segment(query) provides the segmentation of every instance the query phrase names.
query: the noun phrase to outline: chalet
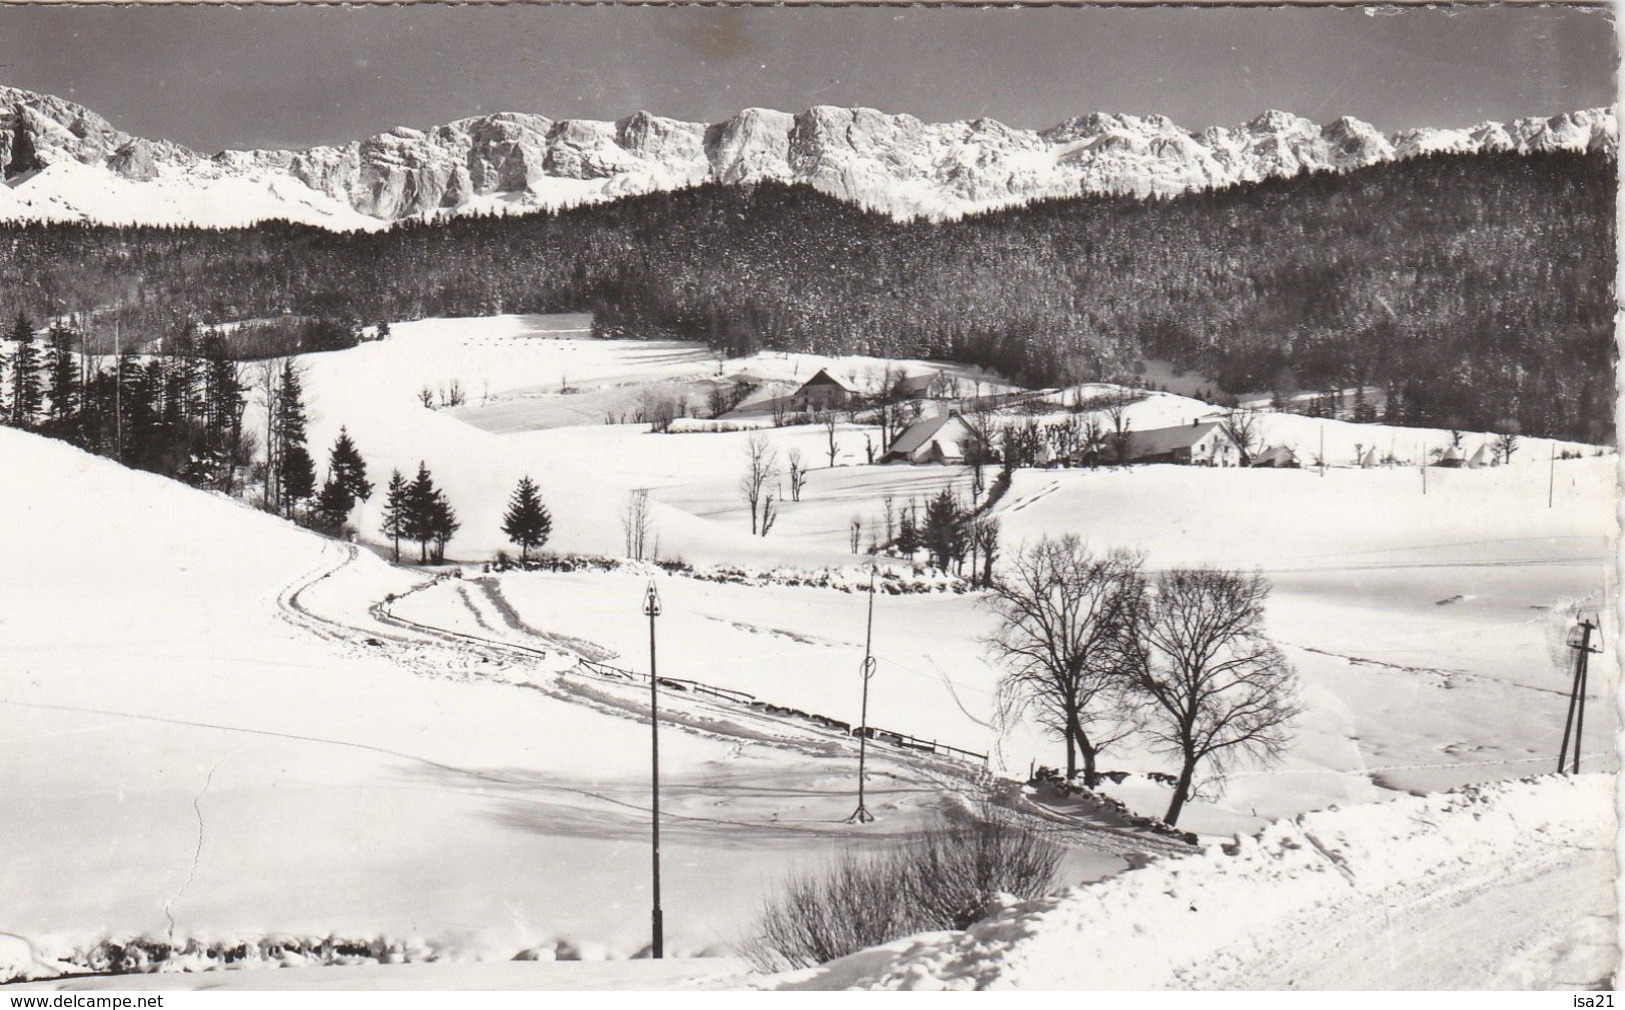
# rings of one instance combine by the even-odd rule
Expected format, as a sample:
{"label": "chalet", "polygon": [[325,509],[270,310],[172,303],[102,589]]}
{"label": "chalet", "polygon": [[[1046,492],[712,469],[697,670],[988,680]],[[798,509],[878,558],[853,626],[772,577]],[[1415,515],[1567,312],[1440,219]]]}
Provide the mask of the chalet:
{"label": "chalet", "polygon": [[1218,422],[1193,422],[1188,425],[1128,432],[1128,463],[1170,463],[1215,466],[1237,466],[1240,461],[1240,450]]}
{"label": "chalet", "polygon": [[852,385],[835,376],[826,368],[817,372],[793,394],[793,401],[797,409],[816,411],[848,408],[859,394]]}
{"label": "chalet", "polygon": [[955,411],[941,415],[921,418],[899,433],[878,461],[882,463],[900,462],[919,463],[965,463],[968,454],[974,457],[979,450],[990,458],[993,450],[985,436]]}

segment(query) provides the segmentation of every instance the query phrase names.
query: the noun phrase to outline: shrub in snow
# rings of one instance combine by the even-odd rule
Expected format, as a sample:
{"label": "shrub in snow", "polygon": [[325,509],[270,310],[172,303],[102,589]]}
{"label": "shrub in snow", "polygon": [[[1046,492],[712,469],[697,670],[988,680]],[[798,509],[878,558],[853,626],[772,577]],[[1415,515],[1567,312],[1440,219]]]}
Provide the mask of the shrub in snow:
{"label": "shrub in snow", "polygon": [[[1191,845],[1199,844],[1199,837],[1193,832],[1183,831],[1158,818],[1137,813],[1120,800],[1088,786],[1081,775],[1069,781],[1060,770],[1040,765],[1033,773],[1027,784],[1034,789],[1041,789],[1058,798],[1083,798],[1106,810],[1123,823],[1160,835],[1181,840]],[[1113,771],[1099,773],[1097,777],[1120,784],[1130,776],[1127,772]],[[1163,773],[1152,772],[1145,775],[1147,779],[1171,786],[1177,780]]]}
{"label": "shrub in snow", "polygon": [[957,822],[941,815],[916,837],[879,854],[844,853],[822,871],[794,876],[764,910],[756,936],[746,944],[746,954],[764,971],[809,967],[914,933],[965,928],[983,916],[997,896],[1006,894],[1029,900],[1051,892],[1062,856],[1062,848],[986,804],[980,816]]}

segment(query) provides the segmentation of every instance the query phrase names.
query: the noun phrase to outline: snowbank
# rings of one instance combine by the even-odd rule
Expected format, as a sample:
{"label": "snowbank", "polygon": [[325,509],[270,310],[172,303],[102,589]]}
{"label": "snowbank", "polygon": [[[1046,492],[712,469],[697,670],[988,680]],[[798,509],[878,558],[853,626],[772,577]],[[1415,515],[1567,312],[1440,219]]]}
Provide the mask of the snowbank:
{"label": "snowbank", "polygon": [[[784,988],[1080,988],[1139,989],[1237,984],[1254,965],[1369,909],[1403,908],[1439,894],[1496,886],[1533,866],[1565,864],[1584,849],[1609,849],[1615,828],[1611,774],[1509,781],[1382,803],[1315,812],[1276,822],[1257,834],[1210,845],[1198,856],[1163,860],[1044,900],[1008,903],[997,914],[963,932],[933,934],[890,945],[888,957],[868,950],[809,971],[778,977]],[[1439,916],[1460,916],[1462,909],[1445,906]]]}

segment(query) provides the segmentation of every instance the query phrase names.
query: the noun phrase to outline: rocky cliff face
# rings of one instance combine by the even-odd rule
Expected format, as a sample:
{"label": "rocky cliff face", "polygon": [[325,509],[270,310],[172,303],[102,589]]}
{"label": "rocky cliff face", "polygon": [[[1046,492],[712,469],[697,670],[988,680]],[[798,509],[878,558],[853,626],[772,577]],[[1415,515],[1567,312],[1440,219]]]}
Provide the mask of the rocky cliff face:
{"label": "rocky cliff face", "polygon": [[1340,170],[1435,152],[1617,150],[1617,127],[1612,110],[1590,110],[1463,129],[1417,129],[1386,136],[1367,123],[1346,116],[1325,125],[1273,110],[1242,125],[1191,132],[1163,117],[1093,113],[1038,131],[1015,129],[991,120],[929,124],[907,115],[822,106],[795,115],[749,108],[718,124],[687,123],[639,112],[618,121],[558,120],[518,112],[480,116],[425,130],[402,127],[351,144],[298,151],[226,151],[208,157],[171,143],[130,137],[90,110],[55,97],[0,86],[0,168],[8,183],[0,194],[0,217],[229,224],[280,216],[339,227],[376,227],[395,220],[446,213],[525,210],[711,182],[730,184],[772,179],[810,184],[832,195],[896,215],[944,218],[1040,198],[1088,193],[1165,194],[1324,169]]}

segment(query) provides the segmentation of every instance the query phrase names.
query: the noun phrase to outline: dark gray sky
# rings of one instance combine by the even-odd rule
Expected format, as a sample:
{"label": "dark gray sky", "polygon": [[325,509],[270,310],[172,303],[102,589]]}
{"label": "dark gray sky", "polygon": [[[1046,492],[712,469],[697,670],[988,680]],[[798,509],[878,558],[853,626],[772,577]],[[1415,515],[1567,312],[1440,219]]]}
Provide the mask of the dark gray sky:
{"label": "dark gray sky", "polygon": [[776,9],[540,7],[480,7],[160,9],[0,7],[0,82],[81,101],[129,132],[211,150],[227,147],[301,146],[350,140],[397,125],[424,126],[482,112],[513,109],[556,117],[616,118],[639,109],[686,119],[715,121],[749,105],[798,111],[814,104],[865,105],[936,120],[989,116],[1015,126],[1039,127],[1094,110],[1165,114],[1190,129],[1239,122],[1271,107],[1323,120],[1350,113],[1388,130],[1417,125],[1457,126],[1613,103],[1616,42],[1610,15],[1596,10],[1513,6],[1371,14],[1355,9]]}

